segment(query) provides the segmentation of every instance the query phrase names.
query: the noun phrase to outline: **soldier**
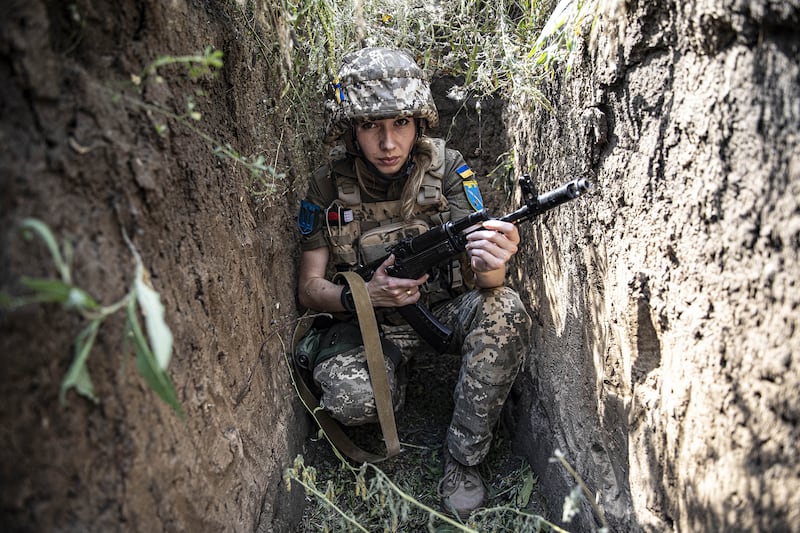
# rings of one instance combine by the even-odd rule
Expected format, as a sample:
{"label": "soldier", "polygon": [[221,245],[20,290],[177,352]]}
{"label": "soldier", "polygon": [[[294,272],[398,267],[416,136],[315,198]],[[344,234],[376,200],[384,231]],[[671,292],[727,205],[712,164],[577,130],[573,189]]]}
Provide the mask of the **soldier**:
{"label": "soldier", "polygon": [[[426,76],[407,52],[382,48],[366,48],[345,57],[326,107],[326,142],[345,148],[313,174],[298,217],[302,249],[298,294],[300,304],[316,311],[353,313],[354,305],[350,288],[330,281],[332,269],[350,269],[383,257],[388,243],[451,219],[455,220],[483,207],[481,196],[471,171],[459,152],[446,148],[443,140],[426,137],[425,130],[438,124],[438,115]],[[397,411],[404,402],[403,368],[413,353],[412,344],[423,342],[395,310],[422,300],[440,321],[454,330],[453,352],[462,354],[458,383],[454,392],[455,406],[443,448],[444,474],[438,488],[444,507],[464,518],[485,503],[486,489],[477,468],[488,453],[494,428],[522,361],[529,338],[530,318],[516,292],[504,286],[507,263],[518,249],[519,233],[513,224],[490,219],[469,235],[465,257],[417,279],[392,278],[385,270],[395,259],[390,255],[365,286],[384,335],[400,347],[400,356],[385,361],[393,405]],[[345,426],[377,421],[376,408],[363,347],[349,346],[343,352],[315,360],[310,372],[321,393],[320,406]]]}

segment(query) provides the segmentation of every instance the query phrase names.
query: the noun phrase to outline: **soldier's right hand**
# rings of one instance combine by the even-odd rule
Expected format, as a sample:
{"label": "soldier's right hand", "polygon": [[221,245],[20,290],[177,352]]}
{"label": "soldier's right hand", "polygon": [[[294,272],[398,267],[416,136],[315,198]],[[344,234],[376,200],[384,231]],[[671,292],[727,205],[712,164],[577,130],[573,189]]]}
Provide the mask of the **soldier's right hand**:
{"label": "soldier's right hand", "polygon": [[420,297],[419,287],[428,280],[428,273],[417,279],[409,279],[393,277],[386,272],[386,268],[394,264],[395,259],[394,255],[390,255],[377,269],[367,285],[373,307],[400,307],[416,303]]}

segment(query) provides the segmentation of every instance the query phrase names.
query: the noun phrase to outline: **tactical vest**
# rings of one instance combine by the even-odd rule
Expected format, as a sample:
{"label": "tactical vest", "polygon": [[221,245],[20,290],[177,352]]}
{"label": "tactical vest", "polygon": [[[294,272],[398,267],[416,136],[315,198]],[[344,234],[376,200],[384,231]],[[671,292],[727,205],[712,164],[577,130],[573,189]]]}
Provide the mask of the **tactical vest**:
{"label": "tactical vest", "polygon": [[[429,170],[425,174],[418,194],[413,218],[409,221],[401,218],[401,200],[367,203],[362,202],[360,189],[357,178],[336,171],[337,165],[332,165],[332,178],[336,185],[338,198],[327,208],[324,219],[326,224],[325,231],[330,248],[332,261],[337,270],[348,270],[371,263],[386,256],[388,246],[407,237],[414,237],[434,226],[448,221],[450,217],[448,203],[442,192],[444,174],[447,166],[444,140],[433,138],[434,152]],[[443,288],[455,288],[461,285],[460,263],[454,260],[454,264],[446,267],[442,281],[447,283],[431,283],[424,292],[430,292]]]}

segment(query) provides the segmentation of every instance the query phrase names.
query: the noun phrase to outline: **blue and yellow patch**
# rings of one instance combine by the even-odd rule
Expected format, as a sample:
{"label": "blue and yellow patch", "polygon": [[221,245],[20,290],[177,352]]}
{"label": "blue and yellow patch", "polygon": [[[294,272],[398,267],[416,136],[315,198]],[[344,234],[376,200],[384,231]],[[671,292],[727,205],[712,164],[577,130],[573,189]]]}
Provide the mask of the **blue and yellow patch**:
{"label": "blue and yellow patch", "polygon": [[333,87],[335,99],[338,104],[342,104],[346,99],[344,91],[340,80],[336,79],[333,83]]}
{"label": "blue and yellow patch", "polygon": [[462,180],[465,180],[471,178],[474,174],[471,168],[466,164],[463,165],[456,169],[456,172],[461,176]]}
{"label": "blue and yellow patch", "polygon": [[484,206],[483,201],[477,182],[473,179],[474,173],[470,167],[466,164],[465,164],[455,170],[462,179],[462,183],[467,198],[470,205],[477,211],[481,210]]}
{"label": "blue and yellow patch", "polygon": [[320,214],[322,211],[321,207],[302,199],[298,216],[298,227],[302,235],[309,235],[316,229],[320,222]]}

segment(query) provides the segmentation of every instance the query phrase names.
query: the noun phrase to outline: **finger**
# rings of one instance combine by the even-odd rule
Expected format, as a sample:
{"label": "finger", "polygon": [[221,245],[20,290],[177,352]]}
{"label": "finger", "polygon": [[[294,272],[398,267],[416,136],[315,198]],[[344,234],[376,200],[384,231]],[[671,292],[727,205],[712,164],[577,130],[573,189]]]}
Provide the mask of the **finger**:
{"label": "finger", "polygon": [[469,251],[470,257],[479,260],[492,269],[501,267],[509,261],[513,254],[506,250],[490,243],[489,243],[484,246],[474,248]]}
{"label": "finger", "polygon": [[516,244],[520,242],[519,232],[516,225],[508,222],[504,222],[497,220],[490,220],[483,223],[486,230],[493,230]]}
{"label": "finger", "polygon": [[474,240],[467,242],[467,250],[484,248],[492,252],[495,250],[501,249],[505,251],[501,255],[506,256],[507,254],[514,255],[518,250],[517,243],[513,240],[502,234],[492,232],[486,239]]}
{"label": "finger", "polygon": [[492,230],[504,233],[509,233],[513,231],[516,227],[513,223],[507,222],[502,221],[497,219],[489,219],[491,220],[484,221],[482,225],[484,229]]}

